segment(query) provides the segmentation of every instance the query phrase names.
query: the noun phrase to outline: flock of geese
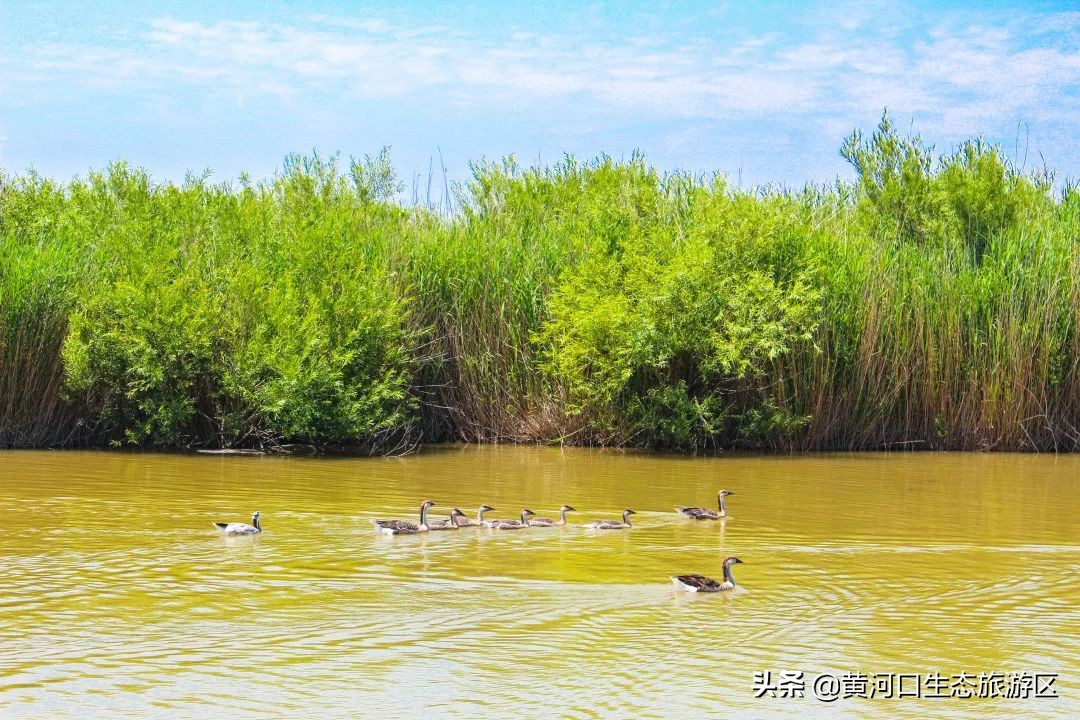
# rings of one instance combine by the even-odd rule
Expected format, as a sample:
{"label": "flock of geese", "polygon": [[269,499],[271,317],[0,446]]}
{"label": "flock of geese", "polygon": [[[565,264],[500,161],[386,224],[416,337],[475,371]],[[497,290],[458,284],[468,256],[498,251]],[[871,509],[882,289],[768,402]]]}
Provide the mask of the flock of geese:
{"label": "flock of geese", "polygon": [[[419,522],[397,519],[372,521],[382,533],[392,535],[410,535],[436,531],[457,530],[464,527],[483,527],[499,530],[521,530],[529,528],[546,528],[567,525],[567,512],[577,512],[571,505],[564,505],[560,508],[559,519],[537,517],[533,511],[527,508],[522,509],[519,520],[487,520],[484,514],[496,509],[486,504],[479,506],[474,521],[456,506],[446,520],[431,520],[428,516],[429,509],[437,504],[425,499],[420,506]],[[719,581],[702,575],[691,574],[670,577],[676,590],[690,592],[722,592],[734,589],[735,585],[730,566],[743,562],[737,557],[729,555],[722,562],[723,580]],[[721,489],[717,494],[718,509],[714,511],[704,507],[676,507],[676,512],[683,517],[696,520],[721,520],[727,517],[725,498],[735,493]],[[228,537],[261,534],[260,512],[254,512],[251,524],[215,522],[215,526]],[[585,524],[581,527],[599,530],[619,530],[632,528],[630,516],[636,514],[632,509],[623,509],[621,520],[599,520]]]}

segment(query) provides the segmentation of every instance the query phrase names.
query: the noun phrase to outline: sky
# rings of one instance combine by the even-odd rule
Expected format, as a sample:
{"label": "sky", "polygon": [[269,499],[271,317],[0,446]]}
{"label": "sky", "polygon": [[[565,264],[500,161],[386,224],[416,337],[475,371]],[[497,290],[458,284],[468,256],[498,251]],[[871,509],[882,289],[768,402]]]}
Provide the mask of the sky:
{"label": "sky", "polygon": [[0,167],[13,174],[32,168],[45,175],[66,179],[121,158],[148,169],[158,181],[182,180],[186,172],[210,170],[215,180],[273,175],[286,153],[315,151],[361,156],[389,146],[394,165],[407,184],[422,188],[433,170],[436,185],[468,176],[469,162],[513,155],[523,165],[555,163],[565,155],[628,157],[637,148],[661,169],[724,174],[743,187],[771,183],[793,187],[853,176],[837,150],[854,128],[871,131],[886,107],[897,125],[945,151],[966,138],[982,136],[1001,145],[1018,166],[1055,168],[1060,178],[1080,178],[1080,2],[938,2],[608,3],[550,2],[539,8],[506,2],[373,4],[352,2],[26,2],[7,0],[0,4]]}

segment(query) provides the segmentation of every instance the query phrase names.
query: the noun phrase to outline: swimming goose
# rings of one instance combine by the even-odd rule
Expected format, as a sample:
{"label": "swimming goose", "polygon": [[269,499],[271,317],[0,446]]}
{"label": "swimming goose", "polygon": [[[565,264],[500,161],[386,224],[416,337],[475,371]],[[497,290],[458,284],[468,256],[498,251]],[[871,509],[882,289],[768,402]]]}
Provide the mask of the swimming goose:
{"label": "swimming goose", "polygon": [[570,511],[577,511],[572,506],[564,505],[560,509],[560,520],[556,521],[550,518],[542,517],[532,517],[528,523],[532,526],[543,527],[562,526],[566,526],[566,513]]}
{"label": "swimming goose", "polygon": [[507,520],[493,522],[488,526],[495,529],[510,530],[516,530],[525,528],[530,526],[529,516],[534,515],[533,511],[527,509],[523,509],[520,516],[521,518],[520,522]]}
{"label": "swimming goose", "polygon": [[429,508],[435,505],[434,501],[426,500],[420,505],[420,520],[419,524],[414,523],[403,520],[374,520],[373,522],[380,530],[383,534],[415,534],[428,531],[429,527],[427,519],[427,512]]}
{"label": "swimming goose", "polygon": [[717,495],[719,512],[714,512],[702,507],[676,507],[677,513],[688,518],[698,520],[716,520],[725,518],[727,514],[725,502],[726,497],[734,494],[734,491],[724,490],[720,490]]}
{"label": "swimming goose", "polygon": [[453,508],[450,515],[449,519],[444,521],[432,521],[429,526],[429,531],[435,531],[457,529],[461,526],[461,519],[465,518],[465,514],[458,508]]}
{"label": "swimming goose", "polygon": [[479,507],[476,516],[476,520],[471,520],[465,517],[459,518],[457,522],[459,527],[469,527],[486,526],[491,522],[484,519],[484,513],[495,510],[495,508],[485,504]]}
{"label": "swimming goose", "polygon": [[585,525],[586,528],[599,529],[624,529],[632,527],[629,519],[629,515],[636,514],[634,510],[625,509],[622,513],[622,522],[606,520],[592,522]]}
{"label": "swimming goose", "polygon": [[252,517],[252,524],[248,524],[238,522],[232,523],[216,522],[212,523],[227,536],[250,535],[258,534],[262,532],[260,521],[261,512],[255,511]]}
{"label": "swimming goose", "polygon": [[719,582],[711,578],[700,575],[686,575],[671,577],[675,590],[690,592],[718,592],[732,590],[735,586],[735,582],[732,576],[730,568],[732,564],[739,564],[743,562],[738,557],[730,556],[723,560],[723,582]]}

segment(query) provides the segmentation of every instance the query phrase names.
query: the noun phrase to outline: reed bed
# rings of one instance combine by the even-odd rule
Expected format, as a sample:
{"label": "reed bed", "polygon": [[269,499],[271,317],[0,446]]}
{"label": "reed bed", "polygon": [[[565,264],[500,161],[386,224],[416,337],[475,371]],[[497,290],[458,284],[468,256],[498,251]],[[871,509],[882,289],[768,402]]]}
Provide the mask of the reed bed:
{"label": "reed bed", "polygon": [[402,188],[385,153],[360,159],[291,155],[273,179],[216,184],[195,176],[178,185],[154,182],[145,171],[121,163],[64,184],[30,174],[0,176],[0,447],[348,447],[383,453],[408,451],[421,442],[551,442],[698,449],[956,449],[1076,451],[1080,445],[1080,194],[1054,186],[1048,172],[1019,172],[993,147],[974,140],[938,157],[916,137],[899,136],[886,117],[869,137],[854,133],[840,151],[857,170],[856,182],[799,191],[731,188],[722,178],[660,173],[639,156],[523,168],[510,160],[473,166],[472,180],[457,187],[453,212],[397,202]]}

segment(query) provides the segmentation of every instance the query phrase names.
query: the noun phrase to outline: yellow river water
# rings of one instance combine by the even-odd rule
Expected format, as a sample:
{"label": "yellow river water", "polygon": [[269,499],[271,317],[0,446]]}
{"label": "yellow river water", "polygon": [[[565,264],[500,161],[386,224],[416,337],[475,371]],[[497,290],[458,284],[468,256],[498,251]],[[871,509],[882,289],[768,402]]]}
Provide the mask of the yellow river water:
{"label": "yellow river water", "polygon": [[[678,457],[603,451],[500,447],[449,447],[396,459],[227,457],[83,452],[0,452],[0,718],[143,717],[474,717],[489,713],[535,717],[1080,717],[1080,456],[939,454]],[[1056,674],[1052,698],[846,697],[828,703],[813,696],[811,682],[823,673],[846,677],[935,673],[950,679],[959,673]],[[573,526],[512,532],[483,529],[394,537],[377,534],[372,518],[413,518],[421,498],[438,502],[433,514],[493,504],[492,517],[514,518],[523,506],[552,517],[563,502],[578,508],[570,523],[616,517],[625,506],[637,510],[631,530],[601,532]],[[673,595],[669,574],[700,573],[720,577],[723,555],[740,556],[730,595]],[[674,505],[712,505],[718,488],[733,489],[724,523],[677,519]],[[805,697],[755,697],[765,684],[784,671],[805,673]],[[253,538],[222,538],[210,521],[249,521],[252,510],[261,510],[264,534]]]}

